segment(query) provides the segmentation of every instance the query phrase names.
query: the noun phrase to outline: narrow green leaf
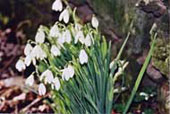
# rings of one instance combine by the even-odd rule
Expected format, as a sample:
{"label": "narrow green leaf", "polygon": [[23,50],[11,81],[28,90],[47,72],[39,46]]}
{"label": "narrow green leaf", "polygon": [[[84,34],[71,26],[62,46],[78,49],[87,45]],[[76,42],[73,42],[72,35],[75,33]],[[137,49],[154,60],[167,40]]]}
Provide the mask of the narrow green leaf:
{"label": "narrow green leaf", "polygon": [[139,74],[137,79],[135,83],[135,85],[133,89],[130,97],[127,103],[124,111],[123,114],[126,114],[130,106],[135,95],[137,91],[141,81],[146,70],[151,58],[152,54],[155,44],[155,40],[157,36],[157,34],[155,34],[154,37],[150,50],[142,67]]}

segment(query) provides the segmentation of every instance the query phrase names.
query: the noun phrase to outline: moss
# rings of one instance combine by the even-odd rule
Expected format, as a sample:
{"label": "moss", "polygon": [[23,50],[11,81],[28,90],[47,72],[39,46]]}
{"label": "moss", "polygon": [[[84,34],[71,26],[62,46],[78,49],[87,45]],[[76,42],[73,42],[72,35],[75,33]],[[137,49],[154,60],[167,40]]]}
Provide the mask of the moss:
{"label": "moss", "polygon": [[170,74],[169,68],[170,62],[170,41],[169,43],[168,39],[158,38],[160,39],[157,39],[153,55],[153,64],[156,68],[160,70],[160,72],[168,78],[170,78],[169,76]]}

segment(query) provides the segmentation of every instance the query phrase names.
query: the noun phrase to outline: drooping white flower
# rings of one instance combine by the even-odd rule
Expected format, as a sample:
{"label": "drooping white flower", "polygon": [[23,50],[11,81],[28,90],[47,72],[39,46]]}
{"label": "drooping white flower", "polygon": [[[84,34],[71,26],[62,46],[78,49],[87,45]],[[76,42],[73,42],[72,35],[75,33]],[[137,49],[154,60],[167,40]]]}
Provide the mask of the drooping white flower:
{"label": "drooping white flower", "polygon": [[115,62],[114,60],[110,63],[109,67],[111,70]]}
{"label": "drooping white flower", "polygon": [[28,55],[27,55],[24,62],[26,66],[29,66],[31,63],[32,61],[33,65],[36,65],[36,61],[34,57],[33,57],[31,53]]}
{"label": "drooping white flower", "polygon": [[34,58],[42,60],[47,57],[46,53],[44,52],[42,48],[38,45],[36,45],[33,49],[31,53],[31,56]]}
{"label": "drooping white flower", "polygon": [[26,56],[30,54],[33,48],[29,43],[25,46],[24,53]]}
{"label": "drooping white flower", "polygon": [[45,39],[45,33],[41,30],[40,30],[36,33],[35,40],[37,43],[44,43]]}
{"label": "drooping white flower", "polygon": [[69,12],[67,7],[60,15],[59,17],[59,21],[63,21],[62,20],[67,24],[69,20],[69,15],[70,17]]}
{"label": "drooping white flower", "polygon": [[32,73],[26,80],[25,83],[27,85],[32,86],[34,82],[34,77]]}
{"label": "drooping white flower", "polygon": [[52,5],[52,10],[57,11],[62,11],[63,7],[61,0],[55,0],[53,4]]}
{"label": "drooping white flower", "polygon": [[68,81],[70,77],[71,79],[73,77],[75,72],[73,67],[70,65],[68,65],[68,67],[63,69],[62,71],[63,71],[62,75],[62,79]]}
{"label": "drooping white flower", "polygon": [[144,92],[140,92],[139,96],[140,94],[140,96],[144,96],[146,101],[149,99],[149,95],[148,94]]}
{"label": "drooping white flower", "polygon": [[53,82],[54,78],[53,73],[48,69],[42,73],[40,77],[40,79],[41,81],[44,77],[45,81],[46,82],[50,84]]}
{"label": "drooping white flower", "polygon": [[21,72],[23,69],[24,71],[26,67],[23,60],[19,59],[16,64],[15,66],[18,71]]}
{"label": "drooping white flower", "polygon": [[63,33],[63,37],[65,41],[65,42],[70,43],[72,39],[71,38],[71,34],[69,30],[67,30]]}
{"label": "drooping white flower", "polygon": [[53,81],[55,89],[58,91],[60,88],[60,82],[58,78],[59,77],[55,77]]}
{"label": "drooping white flower", "polygon": [[65,41],[64,37],[62,37],[64,36],[60,34],[57,40],[57,43],[61,45],[63,45],[63,44]]}
{"label": "drooping white flower", "polygon": [[60,33],[59,29],[56,23],[50,30],[49,35],[51,37],[57,37],[61,34]]}
{"label": "drooping white flower", "polygon": [[29,55],[27,55],[24,62],[26,66],[29,66],[31,64],[32,58],[30,53]]}
{"label": "drooping white flower", "polygon": [[83,48],[80,52],[79,57],[80,63],[83,64],[88,62],[88,56],[85,50]]}
{"label": "drooping white flower", "polygon": [[68,64],[68,68],[67,68],[69,72],[70,76],[71,79],[73,77],[75,72],[73,66],[69,65]]}
{"label": "drooping white flower", "polygon": [[129,63],[130,62],[121,61],[119,62],[123,63],[123,66],[118,68],[118,70],[115,74],[116,77],[122,74],[124,70],[127,66]]}
{"label": "drooping white flower", "polygon": [[97,29],[99,25],[99,23],[98,19],[94,16],[92,16],[92,18],[91,23],[93,27]]}
{"label": "drooping white flower", "polygon": [[85,40],[84,41],[86,46],[89,47],[91,46],[92,42],[92,38],[90,34],[87,34]]}
{"label": "drooping white flower", "polygon": [[52,44],[51,50],[50,50],[53,55],[55,56],[59,56],[61,54],[59,48],[57,46],[53,45]]}
{"label": "drooping white flower", "polygon": [[42,83],[40,83],[38,89],[39,96],[40,94],[41,96],[46,94],[46,88],[44,84]]}
{"label": "drooping white flower", "polygon": [[74,41],[75,45],[79,40],[83,45],[85,41],[84,35],[82,31],[78,31],[75,37],[75,43]]}

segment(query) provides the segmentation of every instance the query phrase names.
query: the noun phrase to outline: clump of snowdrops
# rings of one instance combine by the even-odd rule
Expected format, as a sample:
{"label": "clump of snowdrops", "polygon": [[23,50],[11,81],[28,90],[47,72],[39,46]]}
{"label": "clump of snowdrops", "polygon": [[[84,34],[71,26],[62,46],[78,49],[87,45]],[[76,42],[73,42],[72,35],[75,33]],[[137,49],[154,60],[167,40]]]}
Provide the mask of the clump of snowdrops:
{"label": "clump of snowdrops", "polygon": [[52,10],[60,12],[59,20],[53,26],[49,28],[41,25],[39,28],[35,37],[35,41],[29,40],[27,43],[24,51],[25,57],[21,57],[16,64],[16,67],[20,72],[24,70],[32,64],[35,66],[35,70],[26,80],[26,85],[31,86],[35,83],[35,77],[38,77],[36,82],[39,83],[38,90],[39,95],[44,96],[47,92],[47,91],[51,93],[51,98],[54,102],[53,109],[58,113],[89,114],[95,114],[97,113],[102,114],[111,114],[113,99],[114,92],[118,89],[114,88],[114,84],[117,79],[123,72],[128,63],[124,61],[120,61],[119,59],[111,60],[111,42],[107,43],[104,36],[102,36],[98,30],[99,23],[97,19],[94,14],[92,17],[91,23],[89,23],[82,25],[77,17],[75,13],[76,9],[72,10],[69,6],[66,1],[55,0],[52,6]]}

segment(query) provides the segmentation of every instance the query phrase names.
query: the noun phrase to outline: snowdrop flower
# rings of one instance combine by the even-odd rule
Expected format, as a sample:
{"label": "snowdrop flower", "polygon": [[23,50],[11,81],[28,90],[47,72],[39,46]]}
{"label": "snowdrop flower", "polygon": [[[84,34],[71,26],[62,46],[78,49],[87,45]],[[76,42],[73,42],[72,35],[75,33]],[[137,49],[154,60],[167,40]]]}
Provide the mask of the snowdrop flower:
{"label": "snowdrop flower", "polygon": [[41,60],[47,57],[46,53],[45,53],[39,45],[36,45],[33,49],[31,53],[32,57],[36,57],[34,58],[39,59]]}
{"label": "snowdrop flower", "polygon": [[64,36],[60,34],[57,40],[58,41],[56,42],[62,46],[65,41],[64,37],[62,37]]}
{"label": "snowdrop flower", "polygon": [[63,7],[61,0],[55,0],[55,1],[52,5],[52,10],[57,11],[62,11]]}
{"label": "snowdrop flower", "polygon": [[58,26],[56,24],[50,29],[49,36],[54,37],[58,37],[60,34]]}
{"label": "snowdrop flower", "polygon": [[97,29],[99,25],[99,23],[96,17],[94,16],[92,16],[92,18],[91,22],[93,27]]}
{"label": "snowdrop flower", "polygon": [[138,95],[143,96],[144,96],[146,101],[147,100],[149,99],[149,95],[148,94],[144,92],[140,92],[140,94]]}
{"label": "snowdrop flower", "polygon": [[39,85],[38,90],[40,96],[41,94],[41,96],[46,94],[46,88],[44,84],[42,83],[40,84]]}
{"label": "snowdrop flower", "polygon": [[67,30],[63,33],[63,37],[65,41],[65,42],[70,43],[72,39],[71,38],[71,34],[69,30]]}
{"label": "snowdrop flower", "polygon": [[30,54],[28,55],[27,55],[24,62],[26,66],[29,66],[31,64],[31,60],[32,60],[31,54]]}
{"label": "snowdrop flower", "polygon": [[119,67],[117,72],[115,73],[115,77],[120,76],[123,72],[123,68]]}
{"label": "snowdrop flower", "polygon": [[80,52],[79,57],[80,63],[83,64],[88,62],[88,56],[84,49],[83,48]]}
{"label": "snowdrop flower", "polygon": [[25,46],[24,53],[26,56],[30,54],[33,48],[30,44],[28,44]]}
{"label": "snowdrop flower", "polygon": [[71,79],[73,77],[75,72],[73,67],[71,65],[67,65],[69,66],[61,71],[63,71],[62,75],[62,79],[68,81],[70,77]]}
{"label": "snowdrop flower", "polygon": [[45,82],[46,82],[50,84],[53,82],[54,78],[53,73],[48,69],[42,73],[40,77],[40,81],[41,80],[45,77]]}
{"label": "snowdrop flower", "polygon": [[53,55],[55,56],[59,56],[61,54],[59,48],[57,46],[53,45],[52,44],[51,50],[50,50]]}
{"label": "snowdrop flower", "polygon": [[60,15],[59,17],[59,21],[63,21],[62,20],[67,24],[69,20],[69,12],[67,7]]}
{"label": "snowdrop flower", "polygon": [[24,62],[27,67],[31,64],[32,61],[33,65],[36,65],[36,61],[34,57],[33,57],[31,53],[25,57],[25,61]]}
{"label": "snowdrop flower", "polygon": [[23,60],[19,59],[16,64],[15,66],[18,71],[21,72],[23,69],[24,71],[26,67]]}
{"label": "snowdrop flower", "polygon": [[[116,77],[122,74],[124,70],[127,66],[129,63],[130,62],[127,62],[123,64],[123,67],[119,67],[118,70],[115,75]],[[124,62],[126,61],[122,61],[120,62]]]}
{"label": "snowdrop flower", "polygon": [[79,40],[83,45],[85,41],[84,35],[82,31],[78,31],[75,37],[75,45],[78,41]]}
{"label": "snowdrop flower", "polygon": [[59,77],[55,77],[53,81],[55,89],[58,91],[60,88],[60,82],[58,78]]}
{"label": "snowdrop flower", "polygon": [[35,41],[38,43],[44,43],[45,39],[45,33],[41,30],[39,30],[36,35],[35,37]]}
{"label": "snowdrop flower", "polygon": [[25,84],[31,86],[32,86],[34,82],[34,76],[32,74],[26,79]]}
{"label": "snowdrop flower", "polygon": [[125,64],[124,62],[123,69],[124,70],[126,68],[129,63],[130,62],[126,62]]}
{"label": "snowdrop flower", "polygon": [[110,64],[109,68],[112,69],[113,66],[115,62],[114,59]]}
{"label": "snowdrop flower", "polygon": [[92,39],[90,34],[87,34],[86,38],[85,38],[84,42],[86,46],[87,47],[91,46],[92,42]]}
{"label": "snowdrop flower", "polygon": [[67,68],[69,72],[70,76],[71,79],[73,77],[75,72],[74,73],[74,68],[70,65],[68,65],[68,68]]}

